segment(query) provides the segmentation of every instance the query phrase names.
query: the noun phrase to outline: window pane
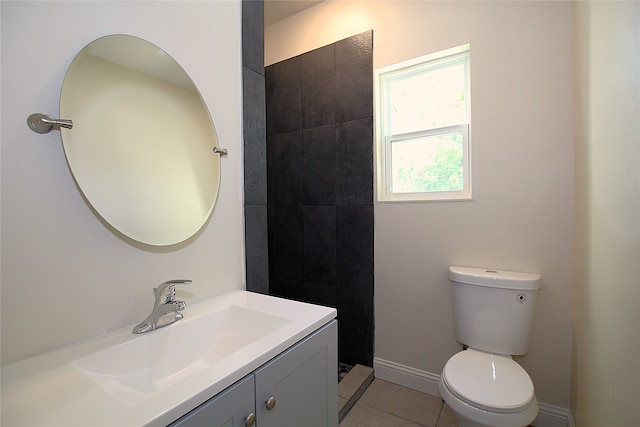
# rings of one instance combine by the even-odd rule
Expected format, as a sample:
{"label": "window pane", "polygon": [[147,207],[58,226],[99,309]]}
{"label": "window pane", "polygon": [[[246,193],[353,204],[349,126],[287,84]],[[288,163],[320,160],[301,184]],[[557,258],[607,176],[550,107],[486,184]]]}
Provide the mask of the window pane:
{"label": "window pane", "polygon": [[455,63],[425,70],[390,79],[388,89],[390,134],[399,134],[463,123],[467,123],[467,103],[465,98],[466,86],[465,63]]}
{"label": "window pane", "polygon": [[376,107],[378,146],[378,200],[385,202],[403,202],[445,200],[470,200],[471,194],[470,151],[470,62],[469,44],[467,44],[388,66],[377,70],[378,88]]}
{"label": "window pane", "polygon": [[459,191],[463,189],[463,136],[461,131],[402,140],[391,141],[392,193],[402,193],[440,191]]}

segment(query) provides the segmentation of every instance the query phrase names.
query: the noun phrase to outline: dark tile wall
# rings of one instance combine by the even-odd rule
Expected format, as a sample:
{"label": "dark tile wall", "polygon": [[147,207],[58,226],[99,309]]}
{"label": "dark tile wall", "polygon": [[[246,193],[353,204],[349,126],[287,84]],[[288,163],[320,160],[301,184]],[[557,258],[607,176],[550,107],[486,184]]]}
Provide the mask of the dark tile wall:
{"label": "dark tile wall", "polygon": [[[266,139],[265,88],[264,63],[264,6],[262,1],[243,0],[242,5],[243,103],[244,157],[245,238],[246,252],[246,290],[269,294],[268,239],[267,225],[267,184]],[[229,155],[240,155],[240,153],[232,153]]]}
{"label": "dark tile wall", "polygon": [[266,87],[267,147],[267,201],[269,267],[269,288],[271,294],[338,308],[339,330],[339,361],[349,364],[373,365],[373,272],[374,217],[373,204],[373,141],[372,32],[369,31],[270,66],[265,69]]}

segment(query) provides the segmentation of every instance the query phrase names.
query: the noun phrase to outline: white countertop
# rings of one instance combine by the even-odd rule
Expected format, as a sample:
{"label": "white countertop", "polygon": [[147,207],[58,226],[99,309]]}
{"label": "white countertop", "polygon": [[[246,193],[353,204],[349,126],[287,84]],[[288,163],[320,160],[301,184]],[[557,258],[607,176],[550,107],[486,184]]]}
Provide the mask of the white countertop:
{"label": "white countertop", "polygon": [[[228,294],[188,306],[183,312],[184,319],[166,327],[140,335],[130,333],[133,325],[95,338],[40,355],[2,366],[1,377],[1,425],[6,426],[165,426],[191,410],[253,371],[337,316],[335,309],[292,301],[244,291],[235,291]],[[230,306],[235,306],[273,315],[287,320],[281,326],[259,337],[214,363],[206,364],[198,363],[197,367],[165,387],[160,387],[138,395],[121,393],[80,369],[78,361],[148,334],[157,334],[155,340],[164,340],[162,333],[181,324],[188,325],[190,320]]]}

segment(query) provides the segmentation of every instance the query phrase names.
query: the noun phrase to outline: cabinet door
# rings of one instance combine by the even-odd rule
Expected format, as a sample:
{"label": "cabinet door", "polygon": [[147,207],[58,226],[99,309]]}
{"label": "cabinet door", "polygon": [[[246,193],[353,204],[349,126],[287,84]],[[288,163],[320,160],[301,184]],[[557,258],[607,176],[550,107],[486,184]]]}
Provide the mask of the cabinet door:
{"label": "cabinet door", "polygon": [[171,424],[170,427],[242,427],[254,425],[255,415],[254,375],[249,375],[236,383]]}
{"label": "cabinet door", "polygon": [[256,403],[257,427],[334,427],[338,426],[337,389],[337,322],[334,320],[277,357],[255,372],[256,390]]}

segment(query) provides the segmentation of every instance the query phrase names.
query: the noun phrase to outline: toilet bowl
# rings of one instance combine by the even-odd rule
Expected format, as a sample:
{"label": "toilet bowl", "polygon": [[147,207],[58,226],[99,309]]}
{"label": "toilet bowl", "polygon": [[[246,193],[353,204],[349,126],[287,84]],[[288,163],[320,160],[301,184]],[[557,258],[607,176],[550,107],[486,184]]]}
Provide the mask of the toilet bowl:
{"label": "toilet bowl", "polygon": [[446,364],[439,381],[439,390],[442,397],[459,418],[459,427],[521,427],[529,425],[536,417],[538,412],[538,405],[532,381],[524,369],[509,356],[495,355],[471,349],[453,355]]}
{"label": "toilet bowl", "polygon": [[451,283],[456,339],[469,348],[452,356],[444,366],[439,382],[439,389],[441,396],[458,417],[460,427],[527,427],[537,417],[538,405],[532,380],[522,366],[513,360],[512,355],[520,355],[528,352],[533,325],[537,294],[541,286],[541,276],[536,274],[453,266],[448,269]]}

